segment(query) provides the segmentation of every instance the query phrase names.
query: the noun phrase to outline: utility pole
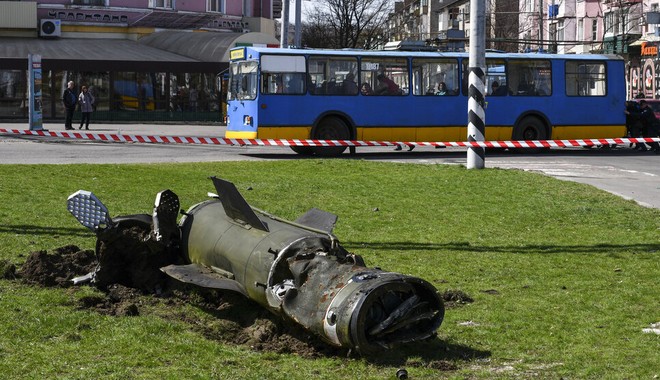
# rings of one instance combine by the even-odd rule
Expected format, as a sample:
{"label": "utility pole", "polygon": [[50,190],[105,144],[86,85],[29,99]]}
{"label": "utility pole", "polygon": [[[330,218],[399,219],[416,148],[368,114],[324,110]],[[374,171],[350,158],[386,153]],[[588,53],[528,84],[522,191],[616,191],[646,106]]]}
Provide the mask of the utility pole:
{"label": "utility pole", "polygon": [[283,0],[282,18],[281,33],[280,46],[283,48],[288,48],[288,40],[289,18],[289,6],[290,0]]}
{"label": "utility pole", "polygon": [[544,24],[543,19],[543,5],[544,1],[542,0],[538,0],[539,2],[539,46],[538,50],[540,53],[543,49],[543,28]]}
{"label": "utility pole", "polygon": [[295,0],[295,28],[294,43],[295,47],[301,47],[301,18],[302,0]]}
{"label": "utility pole", "polygon": [[[485,111],[484,107],[485,101],[485,86],[484,81],[486,68],[485,61],[485,0],[470,0],[470,46],[468,70],[469,71],[468,108],[468,120],[467,135],[468,141],[485,141]],[[467,152],[467,169],[483,169],[485,165],[485,148],[470,146]]]}

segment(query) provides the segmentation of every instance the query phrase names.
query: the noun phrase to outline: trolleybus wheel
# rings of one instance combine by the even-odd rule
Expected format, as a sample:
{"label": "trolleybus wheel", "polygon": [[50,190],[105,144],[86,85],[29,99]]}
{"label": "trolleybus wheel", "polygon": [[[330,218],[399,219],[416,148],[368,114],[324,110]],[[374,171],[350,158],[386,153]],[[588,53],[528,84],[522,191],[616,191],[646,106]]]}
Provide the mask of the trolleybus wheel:
{"label": "trolleybus wheel", "polygon": [[[529,116],[522,119],[514,128],[513,137],[514,140],[544,140],[548,138],[546,131],[545,125],[538,117]],[[514,151],[521,153],[525,152],[532,153],[536,153],[545,148],[521,148]]]}
{"label": "trolleybus wheel", "polygon": [[[337,117],[326,117],[319,122],[314,132],[313,138],[319,140],[346,140],[350,138],[350,136],[348,128],[344,121]],[[319,156],[326,157],[339,156],[346,150],[346,146],[338,146],[336,147],[316,147],[312,148],[315,154]]]}

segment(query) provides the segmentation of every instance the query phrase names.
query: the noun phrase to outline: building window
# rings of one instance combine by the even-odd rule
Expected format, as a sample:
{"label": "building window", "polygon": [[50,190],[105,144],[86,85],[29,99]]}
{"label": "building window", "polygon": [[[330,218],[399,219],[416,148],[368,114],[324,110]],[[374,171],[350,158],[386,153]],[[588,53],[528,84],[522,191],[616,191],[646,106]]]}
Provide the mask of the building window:
{"label": "building window", "polygon": [[595,20],[592,20],[592,41],[596,41],[597,40],[597,36],[598,24],[597,19],[593,19]]}
{"label": "building window", "polygon": [[224,0],[207,0],[207,11],[210,12],[214,12],[225,13],[225,4]]}
{"label": "building window", "polygon": [[[27,95],[27,85],[26,74],[24,70],[0,70],[0,118],[5,117],[27,117],[28,108]],[[42,90],[43,95],[50,94]]]}
{"label": "building window", "polygon": [[72,4],[75,5],[95,6],[107,6],[106,1],[107,0],[72,0]]}
{"label": "building window", "polygon": [[158,8],[173,9],[173,6],[174,0],[149,0],[149,7],[152,8]]}
{"label": "building window", "polygon": [[564,31],[565,27],[564,25],[564,21],[562,18],[557,24],[557,40],[560,41],[564,41]]}
{"label": "building window", "polygon": [[625,23],[625,20],[622,20],[622,15],[621,11],[617,9],[612,11],[605,14],[604,19],[605,35],[617,35],[622,33],[623,26],[622,23]]}
{"label": "building window", "polygon": [[579,19],[578,22],[577,35],[577,39],[578,41],[582,41],[583,40],[584,32],[584,24],[583,19]]}

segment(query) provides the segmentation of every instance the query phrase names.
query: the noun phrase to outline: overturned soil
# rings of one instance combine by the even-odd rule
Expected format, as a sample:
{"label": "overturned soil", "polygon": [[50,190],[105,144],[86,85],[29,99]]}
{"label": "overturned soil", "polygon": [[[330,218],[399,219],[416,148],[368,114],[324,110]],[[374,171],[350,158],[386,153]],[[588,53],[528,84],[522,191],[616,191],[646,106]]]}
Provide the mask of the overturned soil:
{"label": "overturned soil", "polygon": [[29,254],[25,263],[22,267],[19,273],[20,278],[26,283],[50,287],[54,286],[67,287],[73,285],[72,278],[86,274],[94,270],[97,264],[97,260],[94,251],[90,250],[80,250],[76,245],[68,245],[54,250],[50,253],[44,250],[32,252]]}
{"label": "overturned soil", "polygon": [[[208,338],[230,344],[245,345],[256,351],[268,351],[280,353],[293,353],[303,357],[342,356],[348,353],[344,350],[334,348],[295,324],[281,319],[258,305],[238,294],[196,288],[185,285],[162,275],[160,271],[154,272],[152,266],[134,256],[130,261],[145,264],[137,266],[143,275],[139,276],[137,272],[117,273],[118,266],[112,265],[111,272],[124,283],[111,283],[108,276],[102,272],[103,280],[99,293],[79,297],[77,308],[93,310],[101,314],[127,317],[144,314],[152,314],[167,319],[181,322]],[[93,250],[80,250],[77,246],[70,245],[50,251],[36,251],[29,254],[27,260],[16,273],[16,277],[27,284],[49,287],[59,287],[68,288],[73,286],[72,279],[95,270],[99,263]],[[184,311],[185,304],[193,305],[205,311],[205,317],[187,315]],[[142,252],[143,256],[152,253]]]}
{"label": "overturned soil", "polygon": [[[94,286],[100,290],[78,298],[78,308],[92,310],[102,314],[124,317],[147,314],[183,323],[208,338],[225,343],[243,345],[257,351],[267,351],[279,353],[290,353],[309,358],[324,356],[351,356],[350,350],[335,348],[291,321],[285,320],[238,294],[198,288],[183,284],[170,278],[161,272],[158,268],[171,264],[179,264],[179,257],[172,247],[149,243],[149,230],[144,226],[137,225],[100,236],[97,244],[98,258],[94,250],[82,250],[71,244],[51,251],[32,251],[19,270],[5,269],[4,278],[17,278],[25,283],[47,287],[72,287],[73,278],[94,272]],[[412,363],[407,360],[410,356],[425,357],[422,353],[437,352],[446,348],[436,339],[428,342],[419,342],[405,355],[381,356],[378,360],[390,365],[407,364],[413,366],[422,366],[444,371],[457,369],[455,365],[436,356],[428,357],[420,363]],[[449,291],[441,296],[452,305],[473,302],[469,296],[459,291]],[[203,311],[192,316],[184,311],[187,305],[192,305]],[[78,292],[80,287],[74,287],[69,291]]]}

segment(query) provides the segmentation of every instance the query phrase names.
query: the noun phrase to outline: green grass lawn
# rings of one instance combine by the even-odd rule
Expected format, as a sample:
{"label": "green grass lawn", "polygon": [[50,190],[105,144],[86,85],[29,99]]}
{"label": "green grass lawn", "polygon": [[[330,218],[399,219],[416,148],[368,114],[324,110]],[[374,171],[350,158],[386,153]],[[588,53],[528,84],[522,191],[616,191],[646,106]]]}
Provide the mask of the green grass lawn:
{"label": "green grass lawn", "polygon": [[[641,332],[660,319],[660,213],[588,186],[515,170],[468,170],[458,166],[379,163],[345,160],[300,160],[283,162],[244,162],[142,165],[2,165],[0,169],[0,259],[21,266],[29,252],[72,244],[93,250],[95,238],[66,211],[66,197],[80,189],[93,191],[108,207],[112,215],[151,213],[156,192],[169,188],[179,195],[183,209],[205,199],[208,191],[215,191],[208,177],[213,175],[232,181],[252,205],[292,221],[313,206],[340,215],[335,233],[347,250],[363,256],[368,265],[417,276],[430,281],[441,292],[452,290],[466,292],[475,302],[449,308],[435,340],[418,345],[396,361],[327,356],[311,359],[296,355],[254,351],[249,347],[222,343],[192,329],[189,325],[161,317],[165,303],[146,306],[138,317],[109,316],[78,308],[76,301],[85,288],[37,288],[6,278],[0,281],[0,378],[14,379],[394,379],[397,368],[406,367],[411,379],[463,378],[538,378],[649,379],[660,376],[660,336]],[[178,305],[181,313],[208,320],[200,309]]]}

